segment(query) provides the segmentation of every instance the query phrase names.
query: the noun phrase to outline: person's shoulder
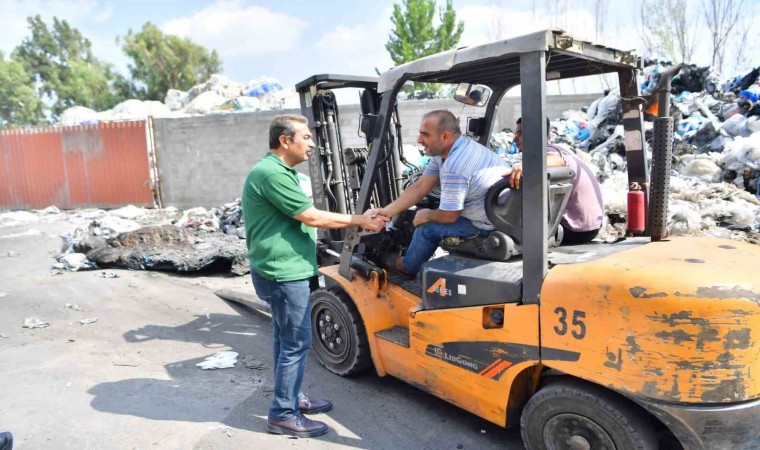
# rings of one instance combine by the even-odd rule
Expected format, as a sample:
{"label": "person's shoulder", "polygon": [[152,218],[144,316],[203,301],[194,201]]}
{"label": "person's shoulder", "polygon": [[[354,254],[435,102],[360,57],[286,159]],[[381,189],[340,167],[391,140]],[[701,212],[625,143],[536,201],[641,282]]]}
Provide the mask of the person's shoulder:
{"label": "person's shoulder", "polygon": [[575,151],[567,146],[563,144],[557,143],[549,143],[548,145],[547,143],[547,148],[548,152],[553,150],[558,152],[565,153],[575,154]]}
{"label": "person's shoulder", "polygon": [[277,173],[282,172],[280,165],[275,162],[272,158],[266,156],[263,158],[253,166],[250,172],[252,175],[260,177],[263,176],[268,176]]}

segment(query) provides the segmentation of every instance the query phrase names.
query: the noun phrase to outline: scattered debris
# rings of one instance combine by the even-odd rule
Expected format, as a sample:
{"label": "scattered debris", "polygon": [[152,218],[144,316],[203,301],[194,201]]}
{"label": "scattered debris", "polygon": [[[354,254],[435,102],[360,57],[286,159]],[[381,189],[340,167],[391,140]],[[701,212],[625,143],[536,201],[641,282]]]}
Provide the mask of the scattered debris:
{"label": "scattered debris", "polygon": [[19,252],[13,251],[12,250],[7,252],[7,257],[17,257],[21,254],[17,253]]}
{"label": "scattered debris", "polygon": [[65,305],[66,308],[76,311],[86,311],[85,309],[75,304],[67,303]]}
{"label": "scattered debris", "polygon": [[247,368],[252,369],[260,370],[265,368],[265,364],[263,361],[256,359],[256,357],[252,355],[249,355],[242,358],[241,361]]}
{"label": "scattered debris", "polygon": [[58,261],[64,264],[66,270],[74,272],[82,270],[91,270],[96,268],[95,263],[89,260],[85,254],[81,253],[70,253],[59,256]]}
{"label": "scattered debris", "polygon": [[105,271],[101,272],[101,277],[104,278],[118,278],[119,276],[116,272],[112,271]]}
{"label": "scattered debris", "polygon": [[51,322],[43,321],[36,317],[29,317],[24,320],[23,327],[31,329],[39,328],[43,328],[47,327],[51,325]]}
{"label": "scattered debris", "polygon": [[4,292],[0,292],[0,298],[3,298],[7,296],[8,294]]}
{"label": "scattered debris", "polygon": [[1,333],[0,334],[0,339],[6,339],[10,337],[11,336]]}
{"label": "scattered debris", "polygon": [[137,363],[123,362],[113,362],[114,367],[115,366],[124,367],[137,367],[141,364]]}
{"label": "scattered debris", "polygon": [[238,353],[231,351],[226,351],[222,352],[219,352],[204,359],[204,361],[195,365],[205,370],[214,369],[233,368],[237,362]]}
{"label": "scattered debris", "polygon": [[67,382],[67,385],[66,383],[65,388],[70,388],[72,386],[72,382]]}
{"label": "scattered debris", "polygon": [[87,318],[85,319],[79,320],[79,323],[82,325],[86,325],[97,322],[97,318]]}

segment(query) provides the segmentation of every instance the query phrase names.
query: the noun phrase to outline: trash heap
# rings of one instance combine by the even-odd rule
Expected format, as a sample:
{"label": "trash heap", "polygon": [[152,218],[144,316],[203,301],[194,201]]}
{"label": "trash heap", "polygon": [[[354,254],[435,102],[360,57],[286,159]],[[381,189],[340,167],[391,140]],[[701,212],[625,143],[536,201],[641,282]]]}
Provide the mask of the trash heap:
{"label": "trash heap", "polygon": [[207,81],[197,84],[187,91],[171,89],[167,92],[163,103],[159,101],[145,101],[130,99],[118,104],[108,111],[98,112],[80,105],[66,109],[61,115],[59,121],[61,125],[84,125],[105,122],[133,120],[143,120],[149,117],[162,118],[180,117],[235,112],[249,112],[298,107],[297,95],[293,89],[284,89],[277,79],[270,77],[260,77],[245,83],[236,82],[221,74],[214,74]]}
{"label": "trash heap", "polygon": [[[674,140],[668,227],[671,234],[710,235],[760,243],[760,118],[760,68],[733,79],[721,86],[710,68],[685,65],[673,80],[671,95],[671,114],[674,119]],[[570,146],[591,167],[601,185],[606,207],[607,223],[600,234],[603,240],[613,240],[625,234],[627,181],[624,133],[622,123],[622,107],[619,90],[612,90],[582,110],[565,111],[560,120],[552,121],[550,142]],[[661,74],[669,65],[655,62],[643,70],[642,95],[652,94]],[[508,156],[513,136],[506,131],[491,138],[491,147]],[[645,137],[651,148],[653,133],[652,116],[645,111]]]}
{"label": "trash heap", "polygon": [[[123,268],[135,270],[149,270],[172,271],[181,273],[202,271],[225,272],[235,276],[242,276],[250,272],[245,241],[245,229],[240,198],[234,201],[211,208],[196,207],[181,211],[173,207],[161,209],[147,209],[131,205],[114,210],[88,209],[62,211],[53,206],[43,210],[19,211],[0,213],[0,228],[60,221],[69,221],[76,226],[75,230],[60,236],[64,244],[52,267],[51,275],[59,275],[66,271],[72,272],[108,268]],[[309,177],[298,173],[302,190],[311,198],[311,186]],[[31,229],[11,236],[20,236],[42,234],[40,230]]]}
{"label": "trash heap", "polygon": [[[226,272],[239,277],[249,272],[249,268],[243,230],[241,239],[238,231],[242,222],[239,200],[210,210],[196,208],[180,211],[175,208],[147,209],[130,206],[111,211],[97,210],[82,210],[59,214],[70,220],[84,220],[86,224],[62,236],[63,245],[50,274],[57,275],[65,271],[76,271],[115,267],[136,270],[157,270],[184,273],[202,271]],[[228,233],[221,233],[226,228]]]}

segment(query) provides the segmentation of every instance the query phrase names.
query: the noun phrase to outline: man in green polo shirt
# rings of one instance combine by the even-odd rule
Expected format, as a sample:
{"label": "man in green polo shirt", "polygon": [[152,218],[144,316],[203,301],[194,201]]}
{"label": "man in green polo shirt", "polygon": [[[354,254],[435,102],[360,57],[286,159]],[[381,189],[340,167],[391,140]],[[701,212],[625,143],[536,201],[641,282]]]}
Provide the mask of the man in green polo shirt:
{"label": "man in green polo shirt", "polygon": [[380,231],[390,219],[383,216],[348,215],[319,210],[301,190],[294,167],[307,160],[315,146],[305,117],[298,115],[280,115],[275,117],[270,127],[269,138],[270,151],[248,174],[242,194],[242,204],[246,230],[246,240],[254,288],[259,297],[270,304],[272,313],[275,370],[273,400],[269,410],[267,430],[272,433],[309,437],[320,436],[328,431],[326,424],[306,418],[303,414],[315,414],[332,410],[332,403],[327,400],[310,399],[300,391],[308,351],[312,348],[312,335],[309,305],[310,287],[317,274],[315,228],[341,228],[355,226],[371,231]]}

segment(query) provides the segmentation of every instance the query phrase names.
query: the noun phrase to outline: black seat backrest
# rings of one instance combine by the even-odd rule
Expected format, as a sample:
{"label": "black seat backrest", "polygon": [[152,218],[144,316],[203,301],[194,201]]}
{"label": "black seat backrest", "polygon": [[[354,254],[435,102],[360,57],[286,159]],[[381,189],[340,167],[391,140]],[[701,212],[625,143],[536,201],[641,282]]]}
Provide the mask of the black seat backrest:
{"label": "black seat backrest", "polygon": [[[496,229],[503,232],[513,239],[516,245],[521,247],[523,243],[522,222],[522,189],[509,189],[510,177],[505,177],[490,188],[485,198],[485,208],[487,216]],[[555,235],[564,212],[572,189],[572,182],[575,176],[575,172],[567,166],[561,167],[550,167],[547,171],[549,219],[548,224],[550,237]]]}

